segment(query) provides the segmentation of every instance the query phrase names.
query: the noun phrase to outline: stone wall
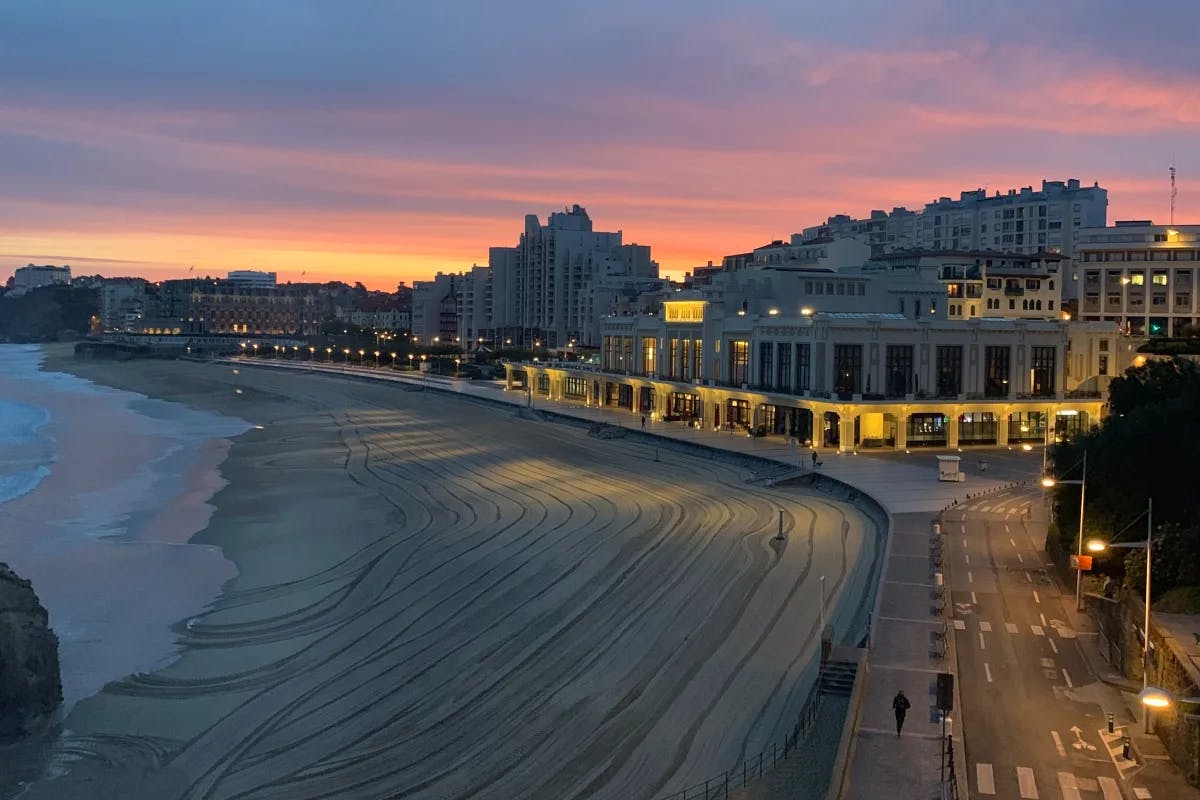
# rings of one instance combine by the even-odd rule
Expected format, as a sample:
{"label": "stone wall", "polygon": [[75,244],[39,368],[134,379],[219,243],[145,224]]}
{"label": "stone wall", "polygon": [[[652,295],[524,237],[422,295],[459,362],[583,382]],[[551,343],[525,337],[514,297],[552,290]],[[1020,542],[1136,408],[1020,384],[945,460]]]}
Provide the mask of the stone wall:
{"label": "stone wall", "polygon": [[[1144,621],[1144,602],[1139,598],[1128,594],[1116,600],[1085,594],[1089,611],[1099,626],[1101,652],[1122,675],[1140,682],[1143,677],[1141,632]],[[1200,787],[1200,705],[1175,703],[1170,708],[1154,712],[1155,731],[1177,765],[1192,785]],[[1152,619],[1150,629],[1149,684],[1166,690],[1176,697],[1195,697],[1200,695],[1200,675],[1190,659]]]}

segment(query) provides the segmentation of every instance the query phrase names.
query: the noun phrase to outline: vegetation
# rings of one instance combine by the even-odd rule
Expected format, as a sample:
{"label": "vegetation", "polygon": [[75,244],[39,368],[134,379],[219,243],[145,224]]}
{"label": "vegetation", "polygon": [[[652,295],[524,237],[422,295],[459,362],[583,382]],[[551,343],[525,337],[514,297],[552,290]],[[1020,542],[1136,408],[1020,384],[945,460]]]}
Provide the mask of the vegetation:
{"label": "vegetation", "polygon": [[1139,353],[1168,356],[1193,355],[1200,355],[1200,335],[1187,335],[1178,337],[1166,338],[1152,338],[1138,348]]}
{"label": "vegetation", "polygon": [[75,288],[68,285],[55,285],[35,289],[19,297],[0,296],[0,340],[15,342],[41,342],[57,340],[65,334],[82,336],[88,333],[92,317],[99,313],[99,291],[88,288]]}
{"label": "vegetation", "polygon": [[[1186,358],[1152,360],[1114,380],[1110,388],[1110,414],[1100,426],[1077,439],[1054,447],[1050,453],[1059,479],[1079,479],[1085,449],[1087,453],[1087,504],[1083,537],[1125,542],[1145,541],[1145,520],[1137,518],[1146,511],[1147,498],[1153,498],[1154,547],[1152,592],[1158,596],[1180,587],[1200,586],[1200,517],[1195,475],[1200,474],[1200,366]],[[1061,484],[1055,491],[1055,517],[1063,551],[1075,552],[1079,509],[1079,486]],[[1111,550],[1098,559],[1098,571],[1124,578],[1127,586],[1143,588],[1144,558],[1143,550]]]}

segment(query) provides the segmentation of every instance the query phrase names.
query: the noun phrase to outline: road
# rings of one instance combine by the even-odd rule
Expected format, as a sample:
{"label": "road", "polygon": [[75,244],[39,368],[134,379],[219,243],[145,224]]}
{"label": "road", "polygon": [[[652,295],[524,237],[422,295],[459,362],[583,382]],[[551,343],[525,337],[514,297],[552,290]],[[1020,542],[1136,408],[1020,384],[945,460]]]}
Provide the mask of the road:
{"label": "road", "polygon": [[953,629],[965,737],[965,767],[971,798],[1045,798],[1118,800],[1121,796],[1119,771],[1099,733],[1106,726],[1101,687],[1094,680],[1069,623],[1073,594],[1062,594],[1048,572],[1043,545],[1045,522],[1036,522],[1042,502],[1040,489],[1024,487],[983,495],[942,515]]}

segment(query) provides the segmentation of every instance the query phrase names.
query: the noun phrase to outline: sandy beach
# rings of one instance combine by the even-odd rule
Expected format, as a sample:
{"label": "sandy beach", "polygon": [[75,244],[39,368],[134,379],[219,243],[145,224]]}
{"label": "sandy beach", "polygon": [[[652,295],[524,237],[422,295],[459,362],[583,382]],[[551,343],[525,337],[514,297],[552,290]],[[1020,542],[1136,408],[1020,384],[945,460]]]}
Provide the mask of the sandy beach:
{"label": "sandy beach", "polygon": [[[119,364],[75,360],[60,351],[45,364],[109,385],[245,419],[259,427],[236,438],[219,470],[228,484],[215,496],[216,513],[193,542],[220,547],[237,569],[217,603],[176,626],[183,655],[168,668],[119,680],[74,708],[55,754],[61,773],[28,789],[27,798],[647,798],[702,781],[790,731],[816,670],[819,575],[826,575],[832,621],[851,613],[866,588],[876,537],[870,522],[856,508],[794,489],[757,486],[745,469],[624,440],[598,440],[583,429],[535,420],[470,399],[314,374],[285,374],[230,365],[150,361]],[[771,545],[781,507],[788,536],[785,546]]]}

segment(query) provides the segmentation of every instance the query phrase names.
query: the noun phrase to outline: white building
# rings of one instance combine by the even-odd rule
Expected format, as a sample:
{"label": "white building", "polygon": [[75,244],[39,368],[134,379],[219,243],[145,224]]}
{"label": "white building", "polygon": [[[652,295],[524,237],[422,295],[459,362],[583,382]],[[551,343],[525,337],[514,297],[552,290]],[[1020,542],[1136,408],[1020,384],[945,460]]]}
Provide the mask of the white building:
{"label": "white building", "polygon": [[438,272],[432,281],[414,281],[412,292],[411,332],[416,342],[424,344],[450,344],[460,337],[458,319],[458,298],[464,279],[463,273],[446,273]]}
{"label": "white building", "polygon": [[1075,263],[1079,280],[1077,314],[1082,320],[1115,322],[1133,336],[1178,336],[1187,329],[1194,331],[1200,328],[1200,303],[1197,298],[1197,287],[1200,283],[1200,225],[1155,226],[1151,221],[1121,221],[1110,227],[1084,229],[1079,232]]}
{"label": "white building", "polygon": [[873,210],[867,218],[855,219],[843,214],[829,217],[824,224],[806,228],[801,232],[792,236],[792,244],[801,244],[807,241],[831,238],[837,240],[849,238],[857,239],[870,247],[871,255],[876,256],[897,250],[909,249],[915,246],[915,231],[919,213],[897,206],[890,213],[880,210]]}
{"label": "white building", "polygon": [[336,318],[340,321],[348,322],[362,328],[369,328],[380,331],[409,331],[411,327],[411,312],[396,309],[380,310],[338,309],[336,311]]}
{"label": "white building", "polygon": [[992,251],[909,251],[889,254],[871,260],[867,268],[884,267],[894,270],[905,268],[922,271],[931,271],[944,286],[948,304],[947,315],[949,319],[998,318],[1042,318],[1055,319],[1063,317],[1061,268],[1062,256],[1050,253],[1025,255]]}
{"label": "white building", "polygon": [[491,248],[488,264],[492,272],[492,322],[495,337],[526,345],[539,341],[548,348],[565,347],[570,342],[592,347],[599,343],[599,319],[609,311],[608,304],[625,283],[658,281],[658,265],[650,259],[650,247],[622,243],[622,232],[595,232],[586,210],[576,204],[568,211],[552,213],[544,226],[535,214],[525,216],[525,230],[514,248]]}
{"label": "white building", "polygon": [[71,268],[67,265],[61,266],[28,264],[24,267],[17,268],[14,273],[9,296],[18,297],[34,289],[57,284],[69,284],[71,279]]}
{"label": "white building", "polygon": [[488,267],[475,265],[463,276],[461,292],[458,297],[458,325],[457,338],[471,346],[467,349],[472,349],[486,343],[493,343],[495,336],[493,320],[493,295],[492,270]]}
{"label": "white building", "polygon": [[227,272],[227,280],[245,288],[269,289],[277,286],[277,273],[254,270],[235,270]]}

